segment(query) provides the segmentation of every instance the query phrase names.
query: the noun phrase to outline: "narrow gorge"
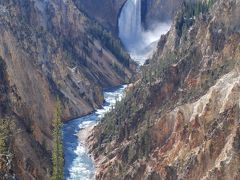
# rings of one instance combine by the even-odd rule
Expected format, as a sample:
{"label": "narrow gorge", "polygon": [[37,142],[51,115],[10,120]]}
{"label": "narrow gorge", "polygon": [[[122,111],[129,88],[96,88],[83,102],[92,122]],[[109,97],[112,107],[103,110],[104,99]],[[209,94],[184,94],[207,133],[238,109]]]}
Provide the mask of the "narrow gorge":
{"label": "narrow gorge", "polygon": [[240,180],[240,4],[240,0],[0,0],[0,180],[177,180]]}
{"label": "narrow gorge", "polygon": [[[65,174],[64,179],[72,179],[76,180],[81,179],[85,179],[87,180],[94,179],[95,173],[96,168],[92,158],[88,155],[88,148],[86,142],[86,137],[93,126],[97,124],[104,116],[108,112],[115,106],[115,103],[121,100],[124,94],[124,90],[127,85],[115,88],[110,90],[106,90],[104,94],[105,102],[103,107],[95,112],[89,115],[65,123],[63,127],[63,133],[64,155],[65,160],[64,173]],[[156,46],[150,48],[145,50],[146,55],[139,53],[145,48],[153,42],[146,41],[152,37],[147,37],[142,27],[141,12],[141,0],[127,0],[122,9],[121,10],[118,22],[119,33],[119,37],[134,60],[141,64],[147,59],[147,55],[150,55]],[[155,35],[156,37],[163,32],[161,31]],[[165,28],[165,32],[168,32],[165,26],[161,30]],[[158,39],[154,39],[155,42]]]}
{"label": "narrow gorge", "polygon": [[104,101],[103,89],[112,87],[129,82],[135,71],[136,65],[125,51],[119,41],[99,23],[91,19],[82,12],[73,0],[0,0],[0,69],[1,78],[0,103],[0,130],[0,177],[5,179],[14,178],[27,180],[36,179],[50,179],[52,172],[53,122],[56,103],[59,98],[62,112],[60,117],[64,121],[86,115],[101,107]]}

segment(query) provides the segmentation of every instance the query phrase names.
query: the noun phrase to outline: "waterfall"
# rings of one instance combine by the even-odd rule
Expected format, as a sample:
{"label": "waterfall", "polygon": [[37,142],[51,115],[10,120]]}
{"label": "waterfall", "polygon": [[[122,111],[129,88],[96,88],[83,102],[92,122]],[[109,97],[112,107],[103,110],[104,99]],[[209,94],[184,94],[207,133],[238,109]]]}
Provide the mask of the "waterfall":
{"label": "waterfall", "polygon": [[171,22],[160,22],[152,23],[151,28],[150,26],[148,30],[144,30],[141,25],[141,0],[127,0],[123,7],[118,20],[119,36],[119,37],[122,41],[125,47],[129,52],[131,56],[134,60],[140,64],[143,64],[147,58],[149,58],[153,53],[157,46],[157,43],[162,34],[163,34],[167,33],[170,28]]}
{"label": "waterfall", "polygon": [[141,39],[142,30],[141,23],[141,0],[127,0],[127,1],[122,9],[119,19],[118,23],[119,31],[119,36],[126,47],[130,51],[134,49],[136,45]]}

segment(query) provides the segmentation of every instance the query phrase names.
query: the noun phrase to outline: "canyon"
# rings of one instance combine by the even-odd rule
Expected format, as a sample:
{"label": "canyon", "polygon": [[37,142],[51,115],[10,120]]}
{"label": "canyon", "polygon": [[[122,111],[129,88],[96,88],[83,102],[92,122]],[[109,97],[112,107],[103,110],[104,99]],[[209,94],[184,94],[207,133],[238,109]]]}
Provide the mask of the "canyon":
{"label": "canyon", "polygon": [[[64,167],[64,179],[135,180],[201,180],[238,180],[240,176],[240,18],[240,0],[37,0],[0,0],[0,179],[41,180],[50,179],[53,168],[52,156],[53,146],[53,122],[56,103],[59,99],[62,113],[61,118],[64,123],[62,130],[65,162]],[[8,152],[7,156],[1,152]]]}
{"label": "canyon", "polygon": [[[23,180],[32,179],[49,179],[51,174],[52,126],[53,114],[57,97],[59,98],[62,106],[62,119],[67,120],[88,114],[101,106],[103,102],[103,89],[128,82],[131,78],[135,70],[136,65],[122,47],[120,42],[115,38],[99,24],[91,20],[82,13],[75,5],[73,1],[57,0],[46,1],[38,0],[1,0],[0,5],[0,53],[1,75],[1,92],[0,96],[1,102],[0,107],[2,119],[7,117],[10,122],[13,123],[9,140],[9,150],[14,154],[10,170],[6,170],[5,166],[0,165],[1,177],[11,175]],[[1,165],[6,160],[1,161]]]}
{"label": "canyon", "polygon": [[170,31],[165,35],[163,35],[158,43],[157,50],[141,69],[141,74],[137,80],[128,87],[126,97],[116,105],[113,111],[107,114],[95,128],[88,139],[90,151],[93,155],[97,165],[96,179],[127,179],[147,179],[151,180],[170,179],[187,179],[191,180],[202,179],[209,179],[238,180],[240,176],[240,143],[239,103],[240,81],[239,76],[240,48],[240,26],[239,22],[240,0],[215,0],[209,1],[184,2],[173,20]]}

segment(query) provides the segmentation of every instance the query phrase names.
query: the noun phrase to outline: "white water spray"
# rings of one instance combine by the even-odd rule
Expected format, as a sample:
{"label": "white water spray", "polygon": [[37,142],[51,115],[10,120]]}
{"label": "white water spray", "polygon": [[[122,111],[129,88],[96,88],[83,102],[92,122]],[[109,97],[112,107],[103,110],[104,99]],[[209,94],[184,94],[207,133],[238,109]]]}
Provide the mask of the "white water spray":
{"label": "white water spray", "polygon": [[122,10],[119,20],[119,36],[123,42],[129,50],[133,49],[141,38],[142,29],[141,24],[141,0],[128,0],[125,4]]}
{"label": "white water spray", "polygon": [[141,16],[141,0],[127,0],[123,7],[118,21],[119,35],[120,38],[133,59],[135,59],[138,63],[143,64],[145,60],[151,56],[153,52],[156,48],[157,42],[161,36],[161,35],[166,33],[170,28],[170,24],[172,24],[168,22],[164,23],[156,23],[151,29],[146,31],[142,29]]}

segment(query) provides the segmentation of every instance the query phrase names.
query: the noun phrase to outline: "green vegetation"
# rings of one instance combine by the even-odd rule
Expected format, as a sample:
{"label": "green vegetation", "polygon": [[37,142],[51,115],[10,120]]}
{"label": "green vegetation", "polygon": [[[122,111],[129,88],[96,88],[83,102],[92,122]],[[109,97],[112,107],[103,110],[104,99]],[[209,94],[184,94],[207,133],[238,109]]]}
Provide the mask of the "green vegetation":
{"label": "green vegetation", "polygon": [[63,156],[62,137],[62,133],[61,129],[62,125],[61,118],[61,107],[60,102],[61,101],[57,100],[56,108],[54,116],[55,116],[53,122],[53,134],[52,132],[53,138],[53,149],[52,154],[53,172],[51,178],[51,180],[62,180],[63,178],[63,165],[64,161]]}
{"label": "green vegetation", "polygon": [[166,55],[163,59],[158,60],[154,60],[151,64],[147,66],[142,68],[142,76],[141,83],[143,86],[147,84],[149,84],[151,87],[152,83],[153,83],[163,77],[164,73],[170,65],[171,65],[177,62],[181,57],[180,55],[179,55],[175,52],[171,52],[167,54]]}
{"label": "green vegetation", "polygon": [[3,155],[7,155],[9,150],[9,141],[11,130],[10,132],[11,124],[10,119],[6,118],[4,119],[0,119],[0,154]]}
{"label": "green vegetation", "polygon": [[88,30],[90,34],[101,42],[103,46],[110,50],[116,57],[125,67],[129,67],[130,59],[129,55],[126,53],[122,47],[120,40],[116,40],[111,33],[107,31],[100,25],[96,22],[92,23],[90,23]]}
{"label": "green vegetation", "polygon": [[215,0],[208,0],[207,5],[209,10],[211,7],[212,7],[215,2]]}
{"label": "green vegetation", "polygon": [[9,110],[10,106],[10,102],[8,97],[9,89],[9,84],[8,80],[7,67],[5,62],[0,55],[0,92],[1,96],[0,101],[1,106],[0,110],[0,114],[6,114]]}
{"label": "green vegetation", "polygon": [[11,118],[1,118],[0,121],[0,177],[5,177],[5,179],[11,179],[13,178],[11,173],[12,169],[12,165],[13,157],[11,146],[12,133],[14,128],[14,124]]}
{"label": "green vegetation", "polygon": [[184,13],[186,18],[190,18],[194,16],[198,16],[202,13],[203,14],[209,11],[209,9],[213,6],[214,2],[214,0],[208,0],[208,2],[203,1],[191,2],[184,2]]}
{"label": "green vegetation", "polygon": [[208,2],[196,1],[198,2],[186,2],[186,0],[183,4],[183,10],[180,12],[183,13],[179,16],[178,17],[176,25],[177,33],[180,38],[182,34],[182,33],[191,26],[194,22],[196,17],[200,15],[200,14],[204,14],[209,12],[209,10],[213,5],[215,1],[213,0],[208,0]]}
{"label": "green vegetation", "polygon": [[11,145],[12,133],[14,128],[14,124],[11,118],[6,117],[5,115],[9,113],[11,104],[9,98],[9,89],[10,91],[7,71],[7,67],[5,61],[0,56],[0,107],[0,112],[1,116],[0,121],[0,177],[10,177],[11,175],[9,174],[12,169],[12,163],[13,155],[11,152]]}

